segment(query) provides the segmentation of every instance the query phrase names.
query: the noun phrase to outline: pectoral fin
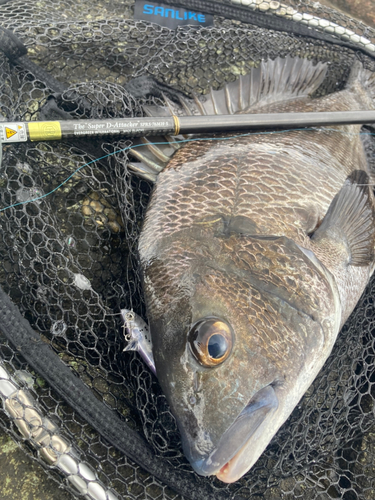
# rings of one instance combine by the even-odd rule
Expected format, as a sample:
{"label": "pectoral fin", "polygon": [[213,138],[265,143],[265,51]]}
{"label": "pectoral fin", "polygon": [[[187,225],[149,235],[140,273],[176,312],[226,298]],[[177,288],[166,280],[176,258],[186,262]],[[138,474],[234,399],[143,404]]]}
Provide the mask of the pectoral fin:
{"label": "pectoral fin", "polygon": [[358,266],[368,266],[373,262],[375,241],[374,198],[368,174],[361,170],[356,170],[348,177],[343,186],[333,200],[321,224],[311,237],[314,247],[321,252],[332,253],[345,259],[347,265]]}

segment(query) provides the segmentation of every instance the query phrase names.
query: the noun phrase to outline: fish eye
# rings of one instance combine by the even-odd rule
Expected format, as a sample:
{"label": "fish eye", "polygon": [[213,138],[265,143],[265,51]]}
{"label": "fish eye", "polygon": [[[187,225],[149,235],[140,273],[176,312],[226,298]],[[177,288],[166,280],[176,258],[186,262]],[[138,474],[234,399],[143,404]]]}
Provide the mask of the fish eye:
{"label": "fish eye", "polygon": [[200,320],[193,325],[188,335],[188,340],[191,351],[197,360],[202,366],[209,367],[214,367],[224,362],[230,354],[233,346],[233,332],[228,323],[219,318],[209,317]]}

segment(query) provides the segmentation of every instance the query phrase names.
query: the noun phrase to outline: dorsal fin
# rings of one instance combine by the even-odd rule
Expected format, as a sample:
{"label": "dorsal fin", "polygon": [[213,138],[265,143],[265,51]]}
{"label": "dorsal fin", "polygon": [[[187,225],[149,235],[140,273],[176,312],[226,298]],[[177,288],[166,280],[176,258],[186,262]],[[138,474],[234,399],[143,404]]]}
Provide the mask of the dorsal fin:
{"label": "dorsal fin", "polygon": [[[211,90],[209,94],[203,97],[198,97],[201,105],[204,109],[205,114],[230,114],[251,112],[253,107],[309,96],[320,86],[324,79],[328,66],[324,63],[315,64],[306,59],[288,57],[284,59],[278,58],[274,60],[262,61],[258,67],[252,69],[249,74],[240,77],[235,81],[227,84],[220,90]],[[201,110],[197,109],[200,114]]]}
{"label": "dorsal fin", "polygon": [[[262,61],[258,67],[252,69],[249,74],[240,77],[235,81],[227,84],[220,90],[211,89],[209,94],[203,96],[194,94],[191,100],[178,95],[179,104],[171,100],[164,92],[159,92],[165,103],[165,106],[144,106],[145,114],[149,116],[164,116],[193,114],[212,115],[243,113],[252,112],[255,107],[278,102],[282,102],[310,95],[318,88],[324,79],[328,66],[324,63],[316,64],[306,59],[286,57],[273,60]],[[179,146],[178,142],[160,136],[151,138],[140,150],[130,150],[129,154],[139,160],[146,175],[150,178],[147,169],[153,170],[155,176],[164,168],[175,151]],[[177,140],[185,139],[189,136],[177,136]],[[141,170],[128,165],[139,174]],[[166,144],[151,145],[150,142],[157,142]],[[134,144],[141,144],[141,140],[135,140]]]}
{"label": "dorsal fin", "polygon": [[[138,162],[130,161],[128,165],[131,170],[138,176],[155,183],[158,174],[167,164],[173,155],[175,151],[181,147],[178,141],[184,138],[183,136],[169,137],[171,136],[153,136],[149,138],[133,139],[133,146],[129,151],[129,155],[137,160]],[[162,94],[166,104],[165,107],[159,106],[143,105],[145,116],[171,116],[176,110],[176,106],[166,95]]]}

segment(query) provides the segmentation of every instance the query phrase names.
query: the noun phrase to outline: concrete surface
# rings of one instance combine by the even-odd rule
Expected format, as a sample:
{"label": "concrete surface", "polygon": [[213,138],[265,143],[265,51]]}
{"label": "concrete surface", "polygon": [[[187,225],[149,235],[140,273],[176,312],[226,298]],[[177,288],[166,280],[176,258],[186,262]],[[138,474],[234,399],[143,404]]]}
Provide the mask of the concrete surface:
{"label": "concrete surface", "polygon": [[20,447],[0,428],[0,500],[73,500],[73,496],[67,492],[59,489],[59,484],[52,479],[48,478],[46,474],[37,462],[26,455]]}

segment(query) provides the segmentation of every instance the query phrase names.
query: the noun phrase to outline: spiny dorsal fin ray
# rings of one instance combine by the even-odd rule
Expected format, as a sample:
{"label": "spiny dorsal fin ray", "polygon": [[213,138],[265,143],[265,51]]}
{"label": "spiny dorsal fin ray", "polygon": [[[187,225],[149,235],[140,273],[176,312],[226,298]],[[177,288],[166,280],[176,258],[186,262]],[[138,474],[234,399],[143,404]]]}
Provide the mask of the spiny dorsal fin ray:
{"label": "spiny dorsal fin ray", "polygon": [[374,208],[374,197],[369,182],[370,182],[368,174],[361,170],[356,170],[348,177],[343,186],[332,202],[320,226],[314,233],[311,238],[314,244],[320,245],[331,242],[345,244],[349,252],[349,260],[348,264],[355,266],[366,266],[372,263],[374,259],[375,231]]}
{"label": "spiny dorsal fin ray", "polygon": [[188,105],[186,101],[181,96],[179,99],[184,112],[185,112],[186,115],[191,116],[193,115],[193,113],[191,109]]}
{"label": "spiny dorsal fin ray", "polygon": [[[326,64],[320,63],[316,65],[305,59],[287,57],[286,59],[278,58],[274,60],[262,61],[258,67],[252,69],[248,75],[242,76],[235,81],[227,84],[220,90],[211,89],[209,94],[205,96],[193,95],[191,100],[178,95],[179,104],[171,100],[164,91],[159,92],[165,103],[165,106],[156,106],[144,105],[144,111],[147,116],[164,116],[193,114],[212,115],[243,113],[252,112],[255,107],[273,103],[307,96],[315,91],[320,85],[324,79],[327,68]],[[147,144],[137,152],[130,150],[130,154],[151,168],[155,168],[155,173],[162,170],[172,156],[178,144],[170,144],[154,146]],[[170,142],[168,138],[150,137],[150,142]],[[177,140],[182,139],[188,136],[177,136]],[[139,144],[141,140],[136,140],[134,144]]]}
{"label": "spiny dorsal fin ray", "polygon": [[[175,149],[171,150],[168,147],[168,152],[171,154],[166,154],[163,150],[163,146],[165,146],[165,144],[160,144],[156,145],[154,142],[150,141],[145,137],[144,137],[139,140],[143,143],[143,144],[147,146],[150,152],[159,160],[163,163],[167,163],[169,160],[171,155],[173,154],[174,150]],[[164,138],[165,137],[161,137],[159,142],[167,142],[167,139],[163,140]]]}
{"label": "spiny dorsal fin ray", "polygon": [[[161,161],[156,158],[159,161],[155,161],[155,155],[150,153],[147,148],[147,145],[143,148],[131,148],[128,153],[133,157],[137,158],[138,160],[146,165],[156,173],[159,173],[165,167]],[[141,144],[141,142],[138,143]]]}
{"label": "spiny dorsal fin ray", "polygon": [[[284,59],[278,58],[274,60],[262,61],[258,67],[252,69],[249,74],[242,76],[235,81],[227,84],[221,90],[213,90],[207,95],[203,97],[194,96],[195,102],[199,101],[197,105],[197,111],[201,114],[230,114],[251,112],[253,106],[260,106],[277,102],[299,98],[312,94],[323,82],[328,66],[324,63],[315,64],[310,60],[289,57]],[[205,113],[201,111],[202,106]]]}
{"label": "spiny dorsal fin ray", "polygon": [[[152,175],[156,176],[165,167],[176,150],[182,146],[177,142],[179,138],[172,138],[168,136],[155,136],[148,138],[134,139],[133,144],[137,146],[143,143],[144,147],[134,147],[129,150],[129,155],[141,162],[140,168],[138,171],[134,162],[130,165],[132,170],[142,177],[152,181]],[[143,105],[145,116],[171,116],[173,110],[174,103],[164,94],[162,95],[166,102],[166,107],[159,106]],[[142,174],[144,165],[147,165],[151,173],[146,177]],[[152,144],[156,142],[157,144]]]}
{"label": "spiny dorsal fin ray", "polygon": [[162,97],[164,101],[168,108],[169,112],[169,113],[171,116],[175,114],[174,107],[175,106],[172,100],[171,101],[163,91],[162,96]]}
{"label": "spiny dorsal fin ray", "polygon": [[142,162],[136,161],[138,162],[134,162],[130,161],[128,164],[129,169],[133,172],[139,177],[149,181],[153,183],[156,182],[157,178],[157,173],[147,165]]}

